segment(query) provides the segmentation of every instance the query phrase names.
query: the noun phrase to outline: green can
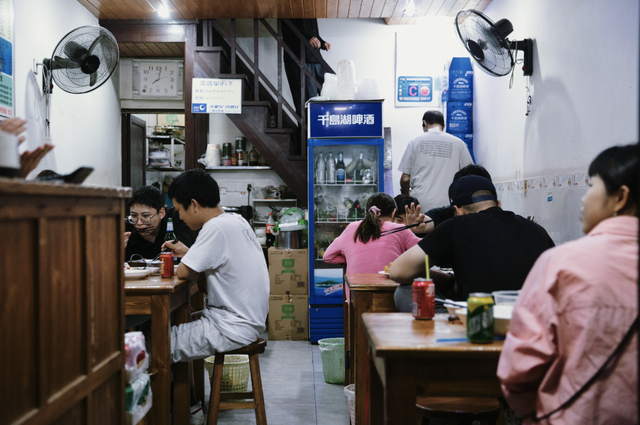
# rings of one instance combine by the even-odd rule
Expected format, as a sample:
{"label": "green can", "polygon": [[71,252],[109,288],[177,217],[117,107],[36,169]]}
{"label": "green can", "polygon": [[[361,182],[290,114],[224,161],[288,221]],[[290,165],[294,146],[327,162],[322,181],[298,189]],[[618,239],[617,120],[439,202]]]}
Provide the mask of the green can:
{"label": "green can", "polygon": [[470,342],[486,344],[492,343],[494,339],[494,322],[493,311],[494,301],[490,293],[471,293],[467,301],[467,337]]}

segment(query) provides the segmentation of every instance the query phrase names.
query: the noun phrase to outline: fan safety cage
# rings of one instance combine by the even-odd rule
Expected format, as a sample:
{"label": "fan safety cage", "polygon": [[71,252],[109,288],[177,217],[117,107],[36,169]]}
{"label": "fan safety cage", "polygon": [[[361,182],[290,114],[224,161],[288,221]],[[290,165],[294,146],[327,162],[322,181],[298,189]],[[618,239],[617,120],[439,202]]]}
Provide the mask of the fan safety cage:
{"label": "fan safety cage", "polygon": [[511,70],[514,64],[508,40],[501,35],[495,25],[486,15],[474,10],[463,10],[456,15],[456,27],[458,34],[467,50],[484,71],[493,76],[503,76],[508,74]]}
{"label": "fan safety cage", "polygon": [[99,26],[82,26],[68,33],[57,45],[52,55],[52,59],[56,58],[73,59],[67,55],[70,46],[77,50],[77,44],[88,51],[95,40],[102,37],[91,53],[101,61],[96,71],[97,75],[96,81],[91,85],[91,75],[84,72],[80,67],[68,68],[61,68],[53,67],[52,74],[55,83],[62,89],[67,92],[76,94],[89,92],[95,90],[108,80],[114,71],[119,61],[119,51],[115,37],[107,30]]}

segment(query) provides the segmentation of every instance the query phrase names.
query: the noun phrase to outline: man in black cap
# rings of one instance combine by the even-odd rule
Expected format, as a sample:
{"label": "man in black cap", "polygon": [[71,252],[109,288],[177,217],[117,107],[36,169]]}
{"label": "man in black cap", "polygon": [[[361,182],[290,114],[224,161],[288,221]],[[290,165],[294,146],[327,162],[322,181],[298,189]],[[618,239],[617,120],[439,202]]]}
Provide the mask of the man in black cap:
{"label": "man in black cap", "polygon": [[555,245],[543,227],[512,212],[501,210],[493,183],[484,177],[469,175],[454,181],[449,188],[450,203],[454,211],[454,218],[445,221],[426,236],[415,246],[400,256],[390,268],[390,278],[402,284],[396,291],[395,298],[399,311],[411,311],[411,284],[414,278],[425,276],[425,253],[429,256],[430,265],[451,264],[455,273],[451,276],[441,273],[431,274],[436,288],[451,298],[465,301],[469,294],[475,292],[491,292],[501,290],[520,290],[529,271],[541,253]]}

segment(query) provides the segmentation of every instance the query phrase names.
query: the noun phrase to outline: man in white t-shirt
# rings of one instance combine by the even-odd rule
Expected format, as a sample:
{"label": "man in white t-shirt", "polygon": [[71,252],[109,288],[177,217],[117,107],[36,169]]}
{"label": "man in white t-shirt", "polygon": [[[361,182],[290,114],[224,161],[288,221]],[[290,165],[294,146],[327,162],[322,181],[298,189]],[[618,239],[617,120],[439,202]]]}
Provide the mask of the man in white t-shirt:
{"label": "man in white t-shirt", "polygon": [[449,204],[448,190],[455,173],[465,166],[474,163],[465,143],[458,138],[444,132],[444,116],[438,111],[433,110],[425,112],[422,123],[424,134],[414,139],[409,143],[398,168],[402,173],[400,184],[402,194],[410,195],[418,199],[423,210],[427,210]]}
{"label": "man in white t-shirt", "polygon": [[192,230],[200,230],[193,245],[189,248],[179,242],[164,244],[182,259],[177,271],[177,278],[192,280],[206,279],[207,305],[200,320],[170,328],[172,362],[195,360],[245,346],[256,341],[264,330],[268,311],[269,279],[266,263],[262,249],[252,228],[241,215],[225,213],[220,206],[219,186],[213,178],[202,169],[195,169],[183,173],[175,179],[169,189],[168,194],[181,218]]}

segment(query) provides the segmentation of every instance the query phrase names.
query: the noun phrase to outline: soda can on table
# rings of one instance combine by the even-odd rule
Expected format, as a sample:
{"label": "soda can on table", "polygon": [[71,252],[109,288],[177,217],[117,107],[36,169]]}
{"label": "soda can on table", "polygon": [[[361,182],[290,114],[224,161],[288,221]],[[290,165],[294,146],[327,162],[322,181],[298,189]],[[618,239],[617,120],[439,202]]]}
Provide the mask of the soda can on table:
{"label": "soda can on table", "polygon": [[160,256],[160,260],[162,261],[161,268],[161,273],[162,277],[174,277],[174,262],[173,253],[169,252],[167,253],[162,253]]}
{"label": "soda can on table", "polygon": [[422,320],[432,320],[435,314],[435,284],[430,280],[423,278],[416,278],[412,285],[412,313],[415,319]]}
{"label": "soda can on table", "polygon": [[471,293],[467,301],[467,337],[470,342],[475,343],[492,343],[494,339],[494,322],[493,311],[494,301],[490,293]]}

